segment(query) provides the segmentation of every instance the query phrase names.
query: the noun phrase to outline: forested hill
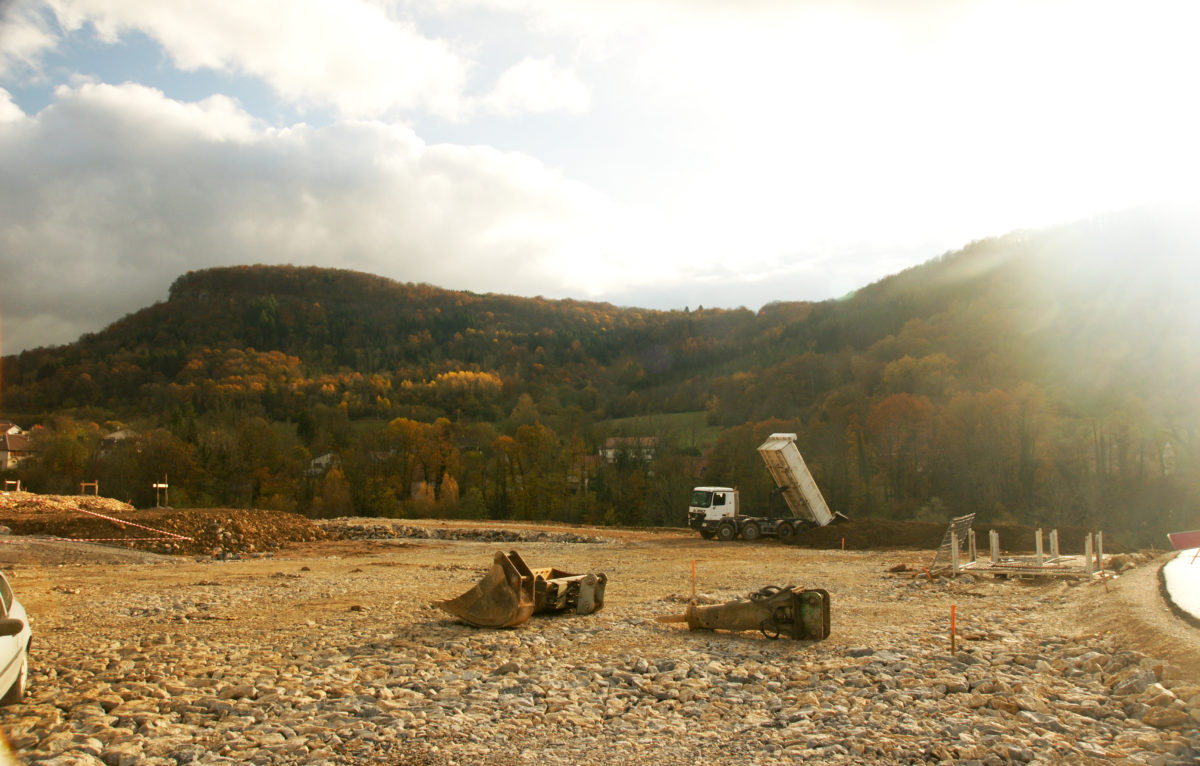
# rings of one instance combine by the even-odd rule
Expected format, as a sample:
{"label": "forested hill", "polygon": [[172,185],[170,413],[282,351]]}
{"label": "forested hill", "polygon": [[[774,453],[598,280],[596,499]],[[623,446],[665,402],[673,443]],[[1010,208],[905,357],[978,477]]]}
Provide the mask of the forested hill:
{"label": "forested hill", "polygon": [[[169,297],[69,346],[30,351],[4,359],[0,417],[41,425],[39,458],[22,467],[26,480],[48,486],[103,474],[133,500],[143,499],[145,477],[170,471],[182,502],[262,505],[314,513],[430,513],[637,523],[679,523],[688,485],[702,480],[739,486],[749,503],[764,501],[770,482],[754,451],[756,440],[772,430],[794,431],[831,505],[848,514],[939,520],[969,510],[993,520],[1097,526],[1154,542],[1165,529],[1200,526],[1200,474],[1195,445],[1200,376],[1197,229],[1186,215],[1135,213],[982,241],[865,287],[842,300],[817,303],[780,302],[761,308],[656,311],[595,303],[468,293],[330,269],[254,266],[188,272],[171,287]],[[605,438],[617,434],[658,439],[650,464],[632,452],[618,460],[595,460]],[[668,414],[692,412],[720,431],[715,445],[682,435]],[[124,425],[138,434],[137,449],[120,468],[101,436]],[[308,461],[325,454],[319,476]]]}
{"label": "forested hill", "polygon": [[[293,419],[302,408],[318,403],[345,406],[351,417],[442,414],[496,420],[507,415],[521,392],[558,398],[561,405],[577,404],[598,415],[637,414],[654,407],[672,409],[703,408],[703,397],[676,404],[638,402],[637,391],[724,365],[732,370],[755,329],[754,315],[746,309],[661,312],[576,301],[475,294],[399,282],[350,271],[284,266],[250,266],[191,272],[175,281],[168,300],[138,312],[68,347],[33,350],[5,360],[5,409],[33,414],[89,406],[127,417],[162,409],[164,396],[201,410],[217,404],[262,403],[274,419]],[[463,390],[454,408],[430,395]]]}

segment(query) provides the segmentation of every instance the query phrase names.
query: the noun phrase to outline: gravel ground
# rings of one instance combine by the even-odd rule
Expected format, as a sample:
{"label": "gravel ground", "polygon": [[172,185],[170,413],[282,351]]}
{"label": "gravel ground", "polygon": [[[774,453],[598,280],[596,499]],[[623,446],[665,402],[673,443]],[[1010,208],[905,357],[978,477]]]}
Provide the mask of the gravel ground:
{"label": "gravel ground", "polygon": [[[597,535],[556,529],[548,539],[525,538],[511,545],[449,536],[311,543],[239,561],[155,556],[142,563],[92,563],[82,554],[71,563],[26,551],[11,568],[15,588],[32,615],[34,634],[30,693],[25,703],[0,709],[0,728],[23,761],[50,764],[327,763],[461,764],[592,763],[660,764],[734,763],[1193,763],[1200,752],[1200,678],[1190,662],[1200,631],[1154,609],[1154,561],[1105,584],[959,578],[953,581],[888,571],[902,564],[918,569],[933,557],[930,551],[815,551],[769,543],[721,544],[676,531]],[[608,574],[605,610],[589,616],[537,616],[514,630],[473,629],[429,605],[471,588],[501,549],[516,548],[530,565]],[[771,641],[758,634],[695,632],[653,618],[684,611],[694,560],[700,596],[724,601],[773,583],[825,588],[831,593],[832,637],[822,642]],[[949,651],[950,605],[958,613],[958,652]]]}

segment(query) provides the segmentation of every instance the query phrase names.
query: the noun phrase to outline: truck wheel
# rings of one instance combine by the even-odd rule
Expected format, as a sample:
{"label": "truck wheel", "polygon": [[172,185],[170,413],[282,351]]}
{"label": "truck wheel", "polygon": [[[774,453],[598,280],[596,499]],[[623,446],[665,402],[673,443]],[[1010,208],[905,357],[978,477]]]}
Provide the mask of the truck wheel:
{"label": "truck wheel", "polygon": [[700,533],[701,537],[706,540],[710,540],[715,536],[715,532],[711,530],[701,530]]}
{"label": "truck wheel", "polygon": [[750,541],[758,539],[761,535],[761,530],[758,524],[754,522],[747,522],[742,529],[742,535],[744,539]]}
{"label": "truck wheel", "polygon": [[794,527],[789,523],[784,522],[779,525],[776,533],[779,540],[783,541],[787,541],[794,537],[795,533]]}
{"label": "truck wheel", "polygon": [[716,531],[717,538],[722,541],[732,541],[736,535],[736,531],[733,525],[727,523],[720,525]]}

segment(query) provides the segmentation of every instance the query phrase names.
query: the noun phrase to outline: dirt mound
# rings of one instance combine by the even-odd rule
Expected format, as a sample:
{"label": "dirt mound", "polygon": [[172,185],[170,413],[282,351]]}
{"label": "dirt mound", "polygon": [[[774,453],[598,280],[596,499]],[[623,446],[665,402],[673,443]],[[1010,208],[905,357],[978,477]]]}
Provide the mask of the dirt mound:
{"label": "dirt mound", "polygon": [[849,550],[877,550],[890,548],[903,549],[935,549],[940,543],[947,526],[932,523],[900,521],[869,518],[843,521],[824,527],[807,529],[797,532],[791,543],[801,547],[815,549],[834,549],[843,547]]}
{"label": "dirt mound", "polygon": [[283,544],[327,539],[327,533],[305,517],[280,511],[232,509],[180,509],[162,508],[138,510],[125,503],[102,497],[40,495],[22,492],[0,494],[0,523],[17,535],[68,539],[81,542],[94,542],[158,553],[183,554],[241,554],[276,550]]}
{"label": "dirt mound", "polygon": [[[825,527],[801,531],[793,539],[792,544],[809,549],[831,549],[843,547],[850,550],[915,549],[935,549],[940,545],[947,528],[947,524],[867,518],[841,521]],[[1001,549],[1006,552],[1031,552],[1036,550],[1036,528],[1016,525],[995,526],[976,524],[977,548],[984,556],[988,549],[988,529],[994,529],[998,532]],[[1076,527],[1062,527],[1058,529],[1061,554],[1083,554],[1087,529]],[[1116,541],[1106,536],[1104,546],[1105,553],[1118,553],[1126,550]],[[1049,535],[1051,530],[1047,527],[1043,532],[1043,549],[1048,553],[1050,549]]]}

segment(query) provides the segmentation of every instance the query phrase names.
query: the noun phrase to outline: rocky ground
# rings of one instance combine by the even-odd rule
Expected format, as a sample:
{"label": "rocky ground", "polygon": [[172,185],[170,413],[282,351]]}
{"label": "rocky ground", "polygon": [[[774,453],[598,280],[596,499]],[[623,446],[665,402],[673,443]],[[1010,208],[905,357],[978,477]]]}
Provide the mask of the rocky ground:
{"label": "rocky ground", "polygon": [[[1169,614],[1157,593],[1156,561],[1130,556],[1139,565],[1104,584],[913,576],[932,558],[931,550],[846,551],[707,541],[685,532],[349,520],[328,523],[324,539],[231,557],[136,554],[95,564],[85,548],[56,558],[44,543],[0,545],[19,596],[34,617],[31,689],[26,703],[0,709],[0,728],[25,762],[52,764],[324,763],[465,764],[585,763],[672,764],[717,763],[1193,763],[1200,750],[1200,632]],[[514,630],[483,630],[456,623],[429,601],[456,596],[474,585],[498,550],[517,549],[531,565],[608,574],[605,610],[589,616],[538,616]],[[684,611],[694,560],[700,597],[724,601],[771,583],[826,588],[831,594],[832,636],[821,642],[772,641],[758,634],[695,632],[653,618]],[[950,606],[955,606],[959,630],[957,652],[949,650]]]}

